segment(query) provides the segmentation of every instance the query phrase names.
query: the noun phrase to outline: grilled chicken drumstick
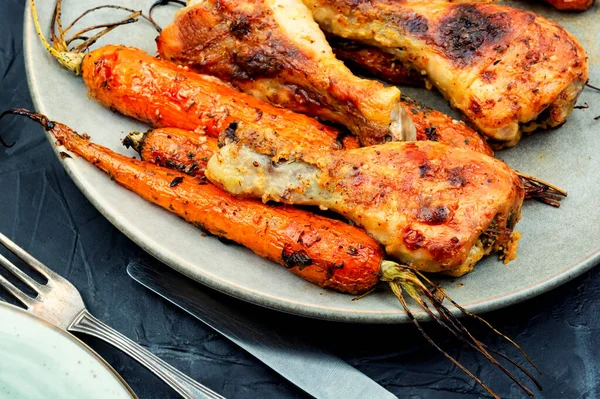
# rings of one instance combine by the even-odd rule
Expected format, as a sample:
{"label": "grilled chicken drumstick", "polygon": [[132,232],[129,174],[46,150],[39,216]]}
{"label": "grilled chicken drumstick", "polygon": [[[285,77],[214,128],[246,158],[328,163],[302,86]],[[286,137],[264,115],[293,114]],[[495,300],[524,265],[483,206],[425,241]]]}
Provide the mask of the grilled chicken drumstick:
{"label": "grilled chicken drumstick", "polygon": [[400,91],[394,87],[386,87],[379,82],[360,78],[352,74],[342,62],[336,59],[322,32],[301,0],[249,0],[241,6],[237,0],[203,0],[190,2],[189,6],[178,12],[173,23],[166,27],[156,41],[161,57],[228,81],[241,90],[277,105],[346,126],[366,146],[393,140],[415,140],[415,131],[410,118],[399,105]]}
{"label": "grilled chicken drumstick", "polygon": [[209,161],[205,173],[208,179],[233,194],[254,197],[291,204],[314,205],[333,210],[362,227],[386,248],[387,253],[421,271],[440,272],[456,276],[469,272],[482,257],[492,252],[499,252],[507,261],[514,257],[519,234],[511,232],[519,218],[525,191],[519,176],[500,160],[472,151],[457,149],[432,141],[397,142],[343,151],[335,151],[283,140],[275,131],[256,128],[250,125],[241,125],[221,135],[223,147]]}
{"label": "grilled chicken drumstick", "polygon": [[392,54],[406,66],[426,74],[427,78],[476,129],[498,143],[499,147],[516,145],[523,132],[558,126],[566,121],[588,77],[588,65],[585,52],[580,43],[561,26],[532,13],[493,4],[437,3],[385,0],[358,2],[350,0],[303,0],[323,30],[334,35],[374,45]]}

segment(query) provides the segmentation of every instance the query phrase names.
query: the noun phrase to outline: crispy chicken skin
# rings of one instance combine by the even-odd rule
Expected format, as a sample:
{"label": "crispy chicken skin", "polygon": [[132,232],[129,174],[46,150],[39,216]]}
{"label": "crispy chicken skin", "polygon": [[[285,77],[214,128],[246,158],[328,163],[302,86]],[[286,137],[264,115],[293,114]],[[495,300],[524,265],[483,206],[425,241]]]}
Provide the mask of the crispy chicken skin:
{"label": "crispy chicken skin", "polygon": [[292,204],[313,205],[335,211],[359,225],[384,246],[388,254],[423,271],[444,273],[458,276],[470,271],[480,258],[492,252],[514,254],[518,233],[511,232],[519,219],[524,190],[518,176],[503,162],[482,154],[429,141],[396,142],[344,151],[331,151],[282,140],[276,132],[241,124],[237,129],[221,136],[223,147],[209,160],[206,176],[213,182],[233,194]]}
{"label": "crispy chicken skin", "polygon": [[385,0],[304,0],[322,29],[334,35],[374,45],[392,54],[407,66],[426,74],[428,79],[475,128],[496,142],[499,147],[516,145],[523,132],[530,132],[538,128],[550,128],[563,124],[571,112],[578,96],[588,78],[588,67],[586,54],[580,43],[561,26],[532,13],[493,4],[440,3]]}
{"label": "crispy chicken skin", "polygon": [[251,0],[241,3],[236,0],[195,0],[177,13],[173,22],[163,30],[157,41],[160,56],[227,81],[246,93],[280,106],[343,125],[358,137],[363,145],[371,145],[392,140],[415,140],[415,130],[411,120],[399,105],[400,91],[395,87],[386,87],[379,82],[356,77],[341,61],[336,59],[322,32],[300,0]]}

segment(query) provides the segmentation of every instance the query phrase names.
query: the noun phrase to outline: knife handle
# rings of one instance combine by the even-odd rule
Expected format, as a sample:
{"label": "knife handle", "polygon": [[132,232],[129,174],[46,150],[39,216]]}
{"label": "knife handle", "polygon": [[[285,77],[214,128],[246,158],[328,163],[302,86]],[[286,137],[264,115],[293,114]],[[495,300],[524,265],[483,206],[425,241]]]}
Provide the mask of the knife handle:
{"label": "knife handle", "polygon": [[218,394],[189,377],[153,354],[138,344],[123,335],[93,316],[85,309],[73,322],[68,329],[70,331],[84,333],[98,338],[110,344],[119,349],[147,368],[171,387],[185,399],[226,399]]}

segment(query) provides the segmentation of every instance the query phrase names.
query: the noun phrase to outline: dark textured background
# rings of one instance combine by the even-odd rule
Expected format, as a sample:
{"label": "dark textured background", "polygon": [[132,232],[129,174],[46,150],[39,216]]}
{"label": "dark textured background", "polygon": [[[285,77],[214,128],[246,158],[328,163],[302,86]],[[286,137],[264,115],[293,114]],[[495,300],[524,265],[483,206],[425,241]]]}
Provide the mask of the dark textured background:
{"label": "dark textured background", "polygon": [[[0,121],[0,134],[9,142],[18,141],[11,149],[0,148],[0,230],[71,281],[78,287],[92,313],[183,371],[229,398],[256,398],[305,397],[301,392],[249,355],[196,320],[157,297],[130,279],[125,270],[130,260],[149,260],[149,256],[117,230],[92,207],[63,171],[41,129],[24,118],[10,117]],[[560,288],[525,303],[486,315],[489,321],[519,343],[545,372],[541,379],[545,389],[539,398],[597,398],[600,394],[598,369],[600,336],[599,304],[600,274],[597,269]],[[330,349],[401,398],[439,397],[439,398],[485,397],[479,387],[426,343],[412,326],[371,326],[338,324],[287,317],[294,330]],[[0,0],[0,110],[12,107],[32,107],[25,77],[21,37],[24,0]],[[91,346],[118,371],[142,399],[176,397],[171,390],[139,365],[111,347],[84,336],[83,340]],[[429,329],[446,350],[478,375],[503,397],[525,397],[518,388],[492,366],[430,325]],[[515,354],[508,345],[475,324],[468,322],[473,331],[484,341],[496,348]]]}

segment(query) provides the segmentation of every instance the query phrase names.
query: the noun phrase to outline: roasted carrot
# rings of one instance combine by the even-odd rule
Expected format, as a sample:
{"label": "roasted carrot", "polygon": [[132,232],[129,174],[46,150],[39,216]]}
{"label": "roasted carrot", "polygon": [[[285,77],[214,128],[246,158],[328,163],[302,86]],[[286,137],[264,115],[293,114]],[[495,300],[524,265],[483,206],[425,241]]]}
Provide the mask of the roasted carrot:
{"label": "roasted carrot", "polygon": [[176,127],[189,130],[199,130],[215,138],[234,121],[246,124],[253,124],[259,128],[269,127],[285,134],[293,134],[305,141],[332,148],[358,147],[358,142],[352,137],[341,138],[337,130],[323,125],[313,119],[282,108],[277,108],[238,91],[212,77],[204,76],[177,66],[167,61],[159,60],[140,50],[121,46],[105,46],[86,55],[82,64],[82,75],[90,96],[106,106],[123,114],[145,122],[154,127]]}
{"label": "roasted carrot", "polygon": [[494,152],[488,143],[484,140],[471,128],[461,121],[456,120],[449,116],[443,113],[432,109],[403,95],[401,105],[411,117],[415,126],[417,133],[417,140],[424,140],[437,141],[455,147],[470,149],[470,150],[493,156]]}

